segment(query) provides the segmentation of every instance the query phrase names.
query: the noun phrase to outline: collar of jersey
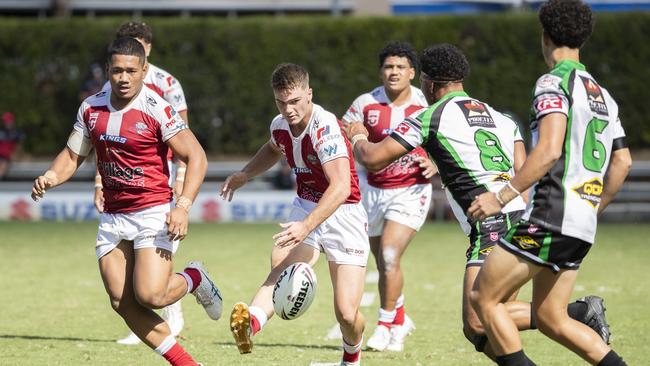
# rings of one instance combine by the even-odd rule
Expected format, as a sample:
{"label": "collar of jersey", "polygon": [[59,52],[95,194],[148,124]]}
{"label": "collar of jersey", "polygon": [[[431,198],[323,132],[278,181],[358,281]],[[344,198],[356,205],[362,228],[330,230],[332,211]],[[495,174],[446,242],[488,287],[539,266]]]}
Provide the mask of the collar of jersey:
{"label": "collar of jersey", "polygon": [[469,96],[465,91],[454,91],[446,94],[436,103],[458,96],[470,97]]}
{"label": "collar of jersey", "polygon": [[555,65],[554,69],[564,68],[571,69],[576,69],[584,71],[586,71],[586,67],[582,64],[579,62],[571,60],[561,60]]}

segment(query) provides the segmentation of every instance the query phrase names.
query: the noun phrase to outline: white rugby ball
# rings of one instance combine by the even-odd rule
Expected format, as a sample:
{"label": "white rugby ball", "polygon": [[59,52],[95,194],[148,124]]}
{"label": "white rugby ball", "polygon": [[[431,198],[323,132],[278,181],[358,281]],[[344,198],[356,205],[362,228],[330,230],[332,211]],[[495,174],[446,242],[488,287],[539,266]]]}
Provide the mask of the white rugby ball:
{"label": "white rugby ball", "polygon": [[289,266],[282,272],[275,285],[273,292],[273,301],[275,313],[283,319],[288,320],[295,319],[304,314],[311,304],[315,296],[317,285],[317,281],[315,273],[309,264],[301,262],[297,262]]}

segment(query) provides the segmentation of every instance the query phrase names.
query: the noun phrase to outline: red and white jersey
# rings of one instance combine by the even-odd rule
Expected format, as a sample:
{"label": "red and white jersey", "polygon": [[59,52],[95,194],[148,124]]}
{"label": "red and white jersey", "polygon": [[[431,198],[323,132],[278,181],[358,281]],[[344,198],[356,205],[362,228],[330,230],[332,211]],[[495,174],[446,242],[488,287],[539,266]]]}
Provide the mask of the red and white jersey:
{"label": "red and white jersey", "polygon": [[305,130],[298,136],[294,137],[291,132],[287,121],[280,115],[274,118],[271,124],[271,137],[270,142],[279,148],[286,157],[288,163],[295,173],[297,182],[297,193],[300,198],[317,203],[330,185],[321,166],[327,162],[339,158],[349,159],[351,193],[344,203],[356,203],[360,201],[360,194],[357,174],[355,168],[350,144],[342,133],[339,122],[334,114],[324,110],[321,106],[314,104],[312,114]]}
{"label": "red and white jersey", "polygon": [[[400,106],[394,106],[388,97],[383,86],[379,86],[370,92],[361,95],[354,101],[342,119],[348,122],[362,121],[369,132],[369,141],[375,143],[384,139],[408,116],[424,107],[429,106],[421,90],[411,85],[411,97],[408,102]],[[422,147],[418,147],[389,165],[380,171],[367,173],[367,179],[369,184],[375,187],[385,189],[405,187],[417,184],[425,184],[430,182],[422,174],[422,170],[413,159],[418,156],[428,158],[427,154]]]}
{"label": "red and white jersey", "polygon": [[143,87],[140,92],[128,106],[120,110],[115,110],[110,103],[111,88],[87,98],[80,106],[74,128],[90,139],[96,151],[98,169],[102,179],[105,202],[105,213],[127,213],[170,202],[172,198],[172,191],[168,184],[170,174],[166,157],[169,150],[166,141],[188,127],[172,106],[149,88]]}
{"label": "red and white jersey", "polygon": [[[148,69],[143,81],[146,86],[155,92],[172,106],[178,112],[186,111],[188,109],[182,87],[179,81],[172,75],[166,71],[148,62]],[[110,90],[110,82],[107,82],[104,86],[102,90]],[[170,149],[167,157],[169,161],[173,159],[173,154]]]}

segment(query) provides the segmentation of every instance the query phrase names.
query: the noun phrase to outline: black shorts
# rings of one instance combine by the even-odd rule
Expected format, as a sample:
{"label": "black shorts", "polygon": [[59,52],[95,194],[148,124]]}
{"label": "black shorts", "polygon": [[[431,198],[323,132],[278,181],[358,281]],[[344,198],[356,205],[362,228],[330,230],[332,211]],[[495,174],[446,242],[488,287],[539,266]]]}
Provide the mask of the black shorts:
{"label": "black shorts", "polygon": [[505,214],[501,214],[490,217],[483,221],[477,221],[471,224],[471,230],[469,235],[470,243],[466,253],[467,262],[466,266],[481,266],[487,256],[501,237],[505,235],[511,227],[519,221],[524,211],[514,211]]}
{"label": "black shorts", "polygon": [[548,267],[558,273],[561,269],[578,269],[582,261],[589,251],[592,245],[585,241],[550,231],[526,220],[522,220],[513,226],[499,243],[500,246],[514,254],[534,263]]}

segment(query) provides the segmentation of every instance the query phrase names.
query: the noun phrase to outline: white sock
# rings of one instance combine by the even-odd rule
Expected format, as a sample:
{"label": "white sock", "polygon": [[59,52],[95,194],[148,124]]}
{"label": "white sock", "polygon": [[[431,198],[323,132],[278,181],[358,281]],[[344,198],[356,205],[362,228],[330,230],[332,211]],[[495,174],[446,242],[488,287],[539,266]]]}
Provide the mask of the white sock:
{"label": "white sock", "polygon": [[182,276],[183,276],[187,283],[187,293],[190,293],[192,288],[193,288],[193,281],[192,279],[187,273],[183,272],[178,272],[176,273]]}
{"label": "white sock", "polygon": [[404,296],[402,293],[397,300],[396,303],[396,308],[402,307],[404,304]]}
{"label": "white sock", "polygon": [[349,345],[345,339],[343,339],[343,348],[345,352],[349,354],[353,354],[357,353],[361,350],[361,346],[363,342],[363,337],[358,344],[354,345]]}
{"label": "white sock", "polygon": [[393,323],[394,320],[396,315],[396,310],[392,310],[390,311],[380,308],[378,312],[378,321],[381,322],[390,323],[388,324]]}
{"label": "white sock", "polygon": [[267,321],[268,321],[268,317],[266,313],[264,312],[262,308],[254,306],[250,306],[249,309],[249,313],[253,316],[258,320],[260,327],[260,331],[264,326]]}
{"label": "white sock", "polygon": [[164,339],[161,343],[154,351],[160,355],[164,355],[166,353],[177,343],[173,335],[170,335]]}

